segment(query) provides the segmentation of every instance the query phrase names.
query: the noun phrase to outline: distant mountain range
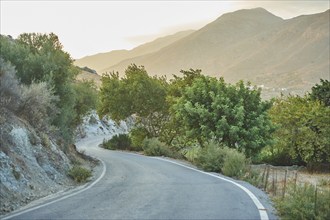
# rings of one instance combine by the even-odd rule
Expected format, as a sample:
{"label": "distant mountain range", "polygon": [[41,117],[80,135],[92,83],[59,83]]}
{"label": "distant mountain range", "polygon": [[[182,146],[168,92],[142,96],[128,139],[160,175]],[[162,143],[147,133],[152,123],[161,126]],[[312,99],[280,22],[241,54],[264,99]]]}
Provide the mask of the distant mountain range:
{"label": "distant mountain range", "polygon": [[189,30],[185,31],[182,31],[175,34],[159,38],[151,42],[146,43],[135,48],[131,50],[116,50],[105,53],[100,53],[95,55],[89,56],[84,57],[75,61],[75,65],[82,67],[87,66],[95,70],[99,73],[108,71],[109,67],[117,64],[124,60],[145,55],[151,53],[155,52],[175,42],[184,37],[185,37],[194,32],[194,30]]}
{"label": "distant mountain range", "polygon": [[133,63],[144,66],[150,75],[166,75],[170,77],[174,74],[179,75],[180,69],[200,68],[204,74],[218,77],[223,76],[226,81],[233,83],[241,79],[250,81],[254,84],[260,86],[269,91],[290,91],[301,94],[310,89],[314,84],[319,82],[320,78],[329,79],[330,75],[329,24],[329,10],[318,14],[300,16],[286,20],[274,15],[262,8],[241,10],[225,14],[197,31],[185,31],[167,37],[161,38],[128,51],[117,51],[85,57],[76,61],[77,66],[87,66],[97,70],[100,75],[104,72],[117,71],[122,74],[129,64]]}

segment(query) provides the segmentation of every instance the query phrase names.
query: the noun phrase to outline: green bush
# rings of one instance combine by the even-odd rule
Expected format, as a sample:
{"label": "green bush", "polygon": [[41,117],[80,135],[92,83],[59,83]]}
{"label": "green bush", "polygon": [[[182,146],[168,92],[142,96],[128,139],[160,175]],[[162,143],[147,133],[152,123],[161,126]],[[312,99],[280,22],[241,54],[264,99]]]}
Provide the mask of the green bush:
{"label": "green bush", "polygon": [[131,148],[131,141],[130,137],[126,134],[119,134],[114,136],[109,140],[105,141],[104,140],[102,144],[103,148],[104,148],[112,150],[130,150]]}
{"label": "green bush", "polygon": [[242,178],[247,172],[248,170],[248,162],[244,154],[240,152],[239,152],[235,149],[224,148],[225,155],[222,169],[222,173],[227,176],[232,177]]}
{"label": "green bush", "polygon": [[329,204],[330,193],[329,189],[323,190],[318,189],[317,193],[315,193],[315,188],[313,185],[309,185],[305,184],[304,186],[297,185],[295,189],[292,184],[291,185],[284,199],[280,198],[276,198],[274,201],[281,218],[286,219],[330,219],[330,202]]}
{"label": "green bush", "polygon": [[145,138],[145,140],[143,142],[143,149],[146,155],[151,156],[163,156],[176,158],[177,157],[176,155],[165,143],[161,142],[156,138]]}
{"label": "green bush", "polygon": [[200,148],[201,147],[195,146],[193,147],[191,147],[187,149],[186,150],[184,154],[184,158],[188,160],[190,162],[195,164],[199,154]]}
{"label": "green bush", "polygon": [[87,169],[80,166],[74,166],[68,171],[68,175],[72,178],[78,183],[87,182],[88,178],[92,176],[91,171]]}
{"label": "green bush", "polygon": [[225,151],[223,146],[219,146],[218,144],[211,142],[199,151],[196,160],[196,165],[206,171],[217,172],[221,172],[222,170],[223,165],[225,156]]}
{"label": "green bush", "polygon": [[129,135],[131,139],[132,143],[132,149],[138,151],[142,151],[143,149],[143,142],[146,137],[148,137],[148,131],[143,128],[134,128],[130,131]]}
{"label": "green bush", "polygon": [[197,152],[197,156],[195,160],[196,161],[196,165],[206,171],[216,172],[220,172],[227,176],[241,178],[245,175],[248,170],[248,161],[243,153],[238,152],[236,149],[232,149],[222,145],[215,143],[211,142]]}

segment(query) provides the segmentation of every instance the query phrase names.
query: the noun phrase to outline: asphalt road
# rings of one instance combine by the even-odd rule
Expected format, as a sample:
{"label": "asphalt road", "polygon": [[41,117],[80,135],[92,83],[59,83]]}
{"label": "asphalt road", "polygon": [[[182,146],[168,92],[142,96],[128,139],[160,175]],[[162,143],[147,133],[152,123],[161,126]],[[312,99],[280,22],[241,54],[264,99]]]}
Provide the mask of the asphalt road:
{"label": "asphalt road", "polygon": [[157,158],[148,157],[129,153],[105,150],[96,146],[103,139],[91,139],[86,141],[78,143],[78,148],[84,150],[89,154],[99,158],[104,162],[105,168],[99,179],[87,188],[66,196],[58,201],[53,199],[48,205],[47,201],[41,205],[14,215],[12,219],[254,219],[267,218],[272,215],[264,209],[270,205],[260,201],[259,196],[254,193],[255,189],[250,190],[245,187],[230,180],[222,179],[213,174],[209,174],[187,167]]}

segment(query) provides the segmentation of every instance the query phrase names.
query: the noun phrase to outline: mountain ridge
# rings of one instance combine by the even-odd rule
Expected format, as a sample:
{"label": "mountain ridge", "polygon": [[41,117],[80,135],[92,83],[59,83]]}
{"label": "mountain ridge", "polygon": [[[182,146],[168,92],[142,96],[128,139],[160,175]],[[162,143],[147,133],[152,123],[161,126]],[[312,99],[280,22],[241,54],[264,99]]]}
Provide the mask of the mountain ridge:
{"label": "mountain ridge", "polygon": [[154,52],[192,33],[195,30],[185,30],[187,31],[182,31],[166,36],[158,38],[150,42],[145,43],[134,48],[130,50],[114,50],[109,52],[101,53],[84,57],[75,61],[75,65],[82,67],[86,66],[90,67],[94,69],[98,72],[100,72],[104,69],[112,65],[114,65],[121,61],[139,56]]}
{"label": "mountain ridge", "polygon": [[251,81],[254,85],[261,85],[271,88],[285,88],[298,94],[302,94],[309,90],[314,84],[319,82],[320,78],[329,79],[329,11],[308,15],[303,15],[288,19],[283,19],[261,8],[245,9],[224,14],[215,20],[196,31],[164,47],[157,51],[140,56],[123,60],[114,65],[104,68],[101,72],[117,71],[122,75],[127,66],[133,63],[144,66],[150,75],[167,75],[169,79],[173,74],[180,75],[179,70],[184,69],[202,69],[204,74],[217,77],[223,76],[227,82],[233,83],[239,80]]}

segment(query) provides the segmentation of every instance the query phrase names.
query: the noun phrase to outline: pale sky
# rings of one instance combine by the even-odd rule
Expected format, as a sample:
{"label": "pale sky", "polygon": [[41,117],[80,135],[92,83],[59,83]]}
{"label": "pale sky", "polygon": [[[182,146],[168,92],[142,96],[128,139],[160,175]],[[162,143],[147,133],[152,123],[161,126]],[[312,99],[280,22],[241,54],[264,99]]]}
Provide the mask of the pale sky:
{"label": "pale sky", "polygon": [[190,29],[197,29],[213,21],[225,13],[247,8],[262,7],[274,14],[285,19],[291,18],[299,15],[323,12],[329,9],[329,0],[315,1],[311,0],[307,1],[280,1],[276,0],[268,1],[150,1],[73,1],[66,1],[62,0],[58,1],[34,1],[0,0],[1,14],[1,20],[0,33],[6,35],[10,35],[15,38],[20,34],[26,32],[31,32],[48,33],[53,32],[58,35],[61,42],[64,46],[64,50],[70,53],[73,58],[77,58],[102,52],[106,52],[117,49],[131,49],[143,43],[153,40],[158,37],[168,35],[180,31]]}

